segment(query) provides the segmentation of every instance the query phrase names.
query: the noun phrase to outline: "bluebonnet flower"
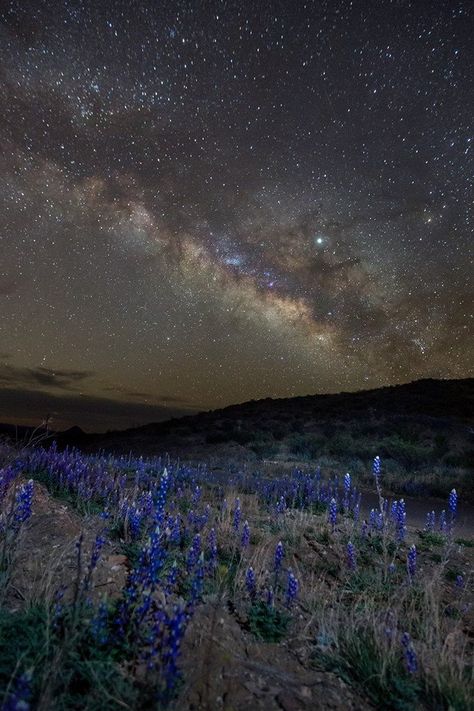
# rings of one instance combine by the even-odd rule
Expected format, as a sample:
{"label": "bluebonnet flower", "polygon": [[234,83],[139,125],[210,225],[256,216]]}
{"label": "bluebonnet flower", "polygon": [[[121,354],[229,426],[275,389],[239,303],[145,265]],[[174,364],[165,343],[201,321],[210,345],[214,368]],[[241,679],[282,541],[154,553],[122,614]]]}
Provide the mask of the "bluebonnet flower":
{"label": "bluebonnet flower", "polygon": [[32,693],[31,687],[32,677],[32,673],[28,671],[16,677],[8,694],[2,706],[2,711],[30,711],[30,701]]}
{"label": "bluebonnet flower", "polygon": [[381,463],[380,458],[378,455],[374,458],[373,463],[373,474],[377,481],[380,476],[381,470]]}
{"label": "bluebonnet flower", "polygon": [[450,528],[452,528],[455,520],[457,510],[458,496],[456,491],[457,490],[453,488],[450,493],[448,502],[449,504],[449,508],[451,513],[450,524]]}
{"label": "bluebonnet flower", "polygon": [[176,515],[170,523],[171,527],[170,537],[170,541],[178,545],[181,541],[181,520],[179,515]]}
{"label": "bluebonnet flower", "polygon": [[249,544],[250,540],[250,528],[248,522],[249,521],[245,521],[243,527],[242,533],[241,540],[242,547],[246,548]]}
{"label": "bluebonnet flower", "polygon": [[108,632],[108,607],[105,601],[103,599],[99,604],[97,612],[91,621],[91,633],[97,643],[104,646],[107,642],[109,637]]}
{"label": "bluebonnet flower", "polygon": [[274,564],[275,573],[277,574],[281,567],[282,562],[284,555],[284,550],[283,545],[281,541],[279,541],[275,549]]}
{"label": "bluebonnet flower", "polygon": [[202,592],[204,576],[204,555],[205,554],[201,553],[197,562],[191,584],[191,606],[193,607],[196,602],[200,596]]}
{"label": "bluebonnet flower", "polygon": [[139,499],[139,507],[142,512],[143,517],[147,517],[152,515],[153,511],[153,497],[151,491],[147,491],[142,493]]}
{"label": "bluebonnet flower", "polygon": [[197,505],[201,497],[201,489],[197,484],[196,486],[193,493],[192,500],[193,505]]}
{"label": "bluebonnet flower", "polygon": [[395,524],[397,520],[397,514],[398,500],[394,500],[391,504],[390,511],[390,518]]}
{"label": "bluebonnet flower", "polygon": [[106,537],[102,534],[98,534],[95,539],[92,549],[91,556],[89,564],[89,571],[92,572],[94,571],[97,565],[98,561],[100,557],[101,551],[106,542]]}
{"label": "bluebonnet flower", "polygon": [[168,575],[166,583],[166,594],[171,595],[175,587],[177,579],[178,573],[178,567],[176,561],[174,561]]}
{"label": "bluebonnet flower", "polygon": [[26,483],[21,485],[16,493],[14,513],[14,521],[17,527],[28,520],[30,518],[32,510],[32,500],[34,488],[34,484],[32,478]]}
{"label": "bluebonnet flower", "polygon": [[239,530],[240,526],[241,516],[240,499],[238,497],[236,500],[236,506],[234,512],[233,526],[235,531],[237,532]]}
{"label": "bluebonnet flower", "polygon": [[429,532],[434,531],[435,527],[435,513],[436,512],[432,511],[427,513],[426,517],[425,530]]}
{"label": "bluebonnet flower", "polygon": [[185,611],[180,607],[176,607],[173,616],[168,619],[167,628],[168,632],[164,646],[166,650],[162,657],[165,680],[165,702],[172,696],[174,689],[179,678],[179,672],[177,664],[178,657],[180,656],[180,648],[185,629],[186,615]]}
{"label": "bluebonnet flower", "polygon": [[416,572],[417,557],[417,553],[416,546],[413,544],[410,548],[407,555],[407,569],[409,576],[412,581],[415,576]]}
{"label": "bluebonnet flower", "polygon": [[465,582],[464,577],[460,574],[459,573],[456,577],[455,582],[455,586],[460,589],[463,589],[465,586]]}
{"label": "bluebonnet flower", "polygon": [[449,508],[453,517],[456,513],[457,507],[457,502],[458,498],[457,494],[456,489],[453,488],[450,493],[448,503],[449,501]]}
{"label": "bluebonnet flower", "polygon": [[371,508],[369,515],[369,524],[371,529],[372,529],[376,528],[377,524],[377,515],[375,509]]}
{"label": "bluebonnet flower", "polygon": [[397,503],[396,519],[397,537],[398,541],[402,542],[405,538],[406,528],[406,511],[404,499],[400,499]]}
{"label": "bluebonnet flower", "polygon": [[286,508],[286,504],[285,497],[281,496],[278,502],[276,508],[276,513],[281,514],[285,513]]}
{"label": "bluebonnet flower", "polygon": [[344,477],[344,490],[347,495],[349,495],[351,488],[351,475],[347,472]]}
{"label": "bluebonnet flower", "polygon": [[254,599],[256,594],[256,580],[254,571],[252,567],[249,567],[246,574],[245,582],[247,590],[251,599]]}
{"label": "bluebonnet flower", "polygon": [[349,473],[346,473],[344,477],[344,489],[343,508],[346,513],[349,509],[349,500],[351,488],[351,477]]}
{"label": "bluebonnet flower", "polygon": [[193,542],[188,554],[187,565],[188,570],[191,570],[195,566],[198,561],[199,557],[201,553],[201,539],[199,534],[196,534],[193,539]]}
{"label": "bluebonnet flower", "polygon": [[418,666],[417,658],[410,636],[407,632],[404,632],[402,636],[401,641],[404,651],[404,657],[407,670],[411,675],[417,672]]}
{"label": "bluebonnet flower", "polygon": [[329,510],[328,514],[330,523],[333,531],[334,531],[336,525],[337,517],[337,503],[335,498],[333,497],[330,502],[329,505]]}
{"label": "bluebonnet flower", "polygon": [[61,619],[64,607],[62,603],[67,586],[61,585],[56,591],[54,595],[54,604],[52,614],[52,623],[53,629],[57,630],[59,626],[60,619]]}
{"label": "bluebonnet flower", "polygon": [[155,503],[155,520],[158,525],[161,526],[163,521],[164,515],[164,509],[165,507],[169,484],[169,475],[167,469],[165,468],[161,477],[160,484]]}
{"label": "bluebonnet flower", "polygon": [[130,507],[128,514],[128,521],[130,532],[132,539],[136,539],[140,537],[142,521],[142,516],[141,512],[138,508]]}
{"label": "bluebonnet flower", "polygon": [[365,519],[362,523],[361,528],[361,537],[366,539],[368,530],[368,525],[366,520]]}
{"label": "bluebonnet flower", "polygon": [[446,532],[447,528],[446,517],[446,511],[442,509],[439,519],[439,528],[441,532]]}
{"label": "bluebonnet flower", "polygon": [[347,545],[347,564],[350,570],[355,570],[357,566],[356,558],[356,554],[355,547],[353,543],[349,541]]}
{"label": "bluebonnet flower", "polygon": [[209,533],[208,541],[209,549],[209,564],[212,570],[216,566],[217,562],[217,556],[218,552],[217,545],[217,537],[216,532],[214,528],[212,528]]}
{"label": "bluebonnet flower", "polygon": [[291,570],[289,570],[288,573],[287,589],[286,596],[286,602],[288,607],[290,607],[295,599],[297,595],[299,588],[299,584],[297,579]]}
{"label": "bluebonnet flower", "polygon": [[153,590],[158,581],[159,574],[165,561],[165,552],[162,545],[158,527],[151,532],[148,543],[142,550],[139,560],[137,573],[140,581],[144,587],[149,587]]}
{"label": "bluebonnet flower", "polygon": [[196,517],[193,509],[189,509],[187,517],[188,526],[192,529],[195,525],[196,521]]}

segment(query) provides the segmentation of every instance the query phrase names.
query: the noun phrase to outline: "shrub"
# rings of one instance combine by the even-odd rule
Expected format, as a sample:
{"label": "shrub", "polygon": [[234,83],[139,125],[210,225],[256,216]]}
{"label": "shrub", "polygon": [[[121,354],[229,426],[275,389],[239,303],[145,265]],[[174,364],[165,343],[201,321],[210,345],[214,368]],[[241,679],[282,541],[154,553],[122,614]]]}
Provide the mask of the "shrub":
{"label": "shrub", "polygon": [[266,642],[276,643],[282,640],[286,636],[289,621],[289,617],[283,612],[272,606],[267,605],[264,601],[259,601],[250,608],[248,619],[250,631],[259,639]]}
{"label": "shrub", "polygon": [[324,444],[324,438],[313,434],[300,434],[296,433],[289,436],[286,441],[289,451],[296,455],[306,459],[315,459],[320,455]]}

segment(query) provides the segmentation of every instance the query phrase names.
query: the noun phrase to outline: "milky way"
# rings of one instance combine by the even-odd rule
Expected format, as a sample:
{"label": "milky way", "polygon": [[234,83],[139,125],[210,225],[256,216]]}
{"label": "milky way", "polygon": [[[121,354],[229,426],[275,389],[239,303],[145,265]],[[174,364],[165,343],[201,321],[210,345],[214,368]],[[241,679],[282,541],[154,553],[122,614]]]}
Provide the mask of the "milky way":
{"label": "milky way", "polygon": [[473,56],[474,8],[470,1],[346,0],[330,2],[153,2],[21,0],[2,3],[0,17],[1,100],[0,327],[0,420],[35,422],[50,410],[58,427],[76,423],[90,429],[133,424],[250,399],[367,388],[425,377],[461,377],[473,374],[472,208],[473,204]]}

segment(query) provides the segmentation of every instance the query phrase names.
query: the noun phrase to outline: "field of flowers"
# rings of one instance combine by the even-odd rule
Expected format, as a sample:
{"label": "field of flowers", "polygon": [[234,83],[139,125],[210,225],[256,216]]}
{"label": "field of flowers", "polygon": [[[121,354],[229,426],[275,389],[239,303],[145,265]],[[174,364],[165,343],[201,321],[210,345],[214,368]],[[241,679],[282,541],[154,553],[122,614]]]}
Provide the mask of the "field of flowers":
{"label": "field of flowers", "polygon": [[3,444],[0,453],[0,702],[5,710],[108,709],[316,709],[472,709],[474,696],[472,579],[473,541],[456,536],[457,493],[453,488],[444,509],[428,512],[423,530],[413,529],[404,499],[390,500],[384,495],[383,463],[376,456],[371,477],[380,504],[364,517],[360,494],[348,473],[328,480],[321,471],[294,471],[279,478],[230,470],[216,475],[203,464],[191,466],[167,459],[117,458],[37,446],[20,449]]}

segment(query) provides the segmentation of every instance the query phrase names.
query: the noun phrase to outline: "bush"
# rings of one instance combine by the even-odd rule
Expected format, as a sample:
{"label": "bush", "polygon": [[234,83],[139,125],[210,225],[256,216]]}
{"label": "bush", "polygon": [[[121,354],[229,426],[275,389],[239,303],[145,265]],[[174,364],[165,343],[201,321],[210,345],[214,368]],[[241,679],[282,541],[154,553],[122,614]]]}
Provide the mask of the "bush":
{"label": "bush", "polygon": [[402,464],[408,468],[425,464],[431,457],[432,452],[431,448],[421,445],[409,443],[395,435],[395,436],[385,438],[380,442],[378,450],[381,457],[387,457],[395,460]]}
{"label": "bush", "polygon": [[213,430],[215,431],[208,432],[205,439],[206,443],[211,444],[215,444],[227,442],[231,439],[230,433],[217,430]]}
{"label": "bush", "polygon": [[289,617],[284,613],[274,607],[270,607],[264,601],[260,601],[253,605],[249,613],[249,627],[251,632],[259,639],[266,642],[275,643],[281,641],[286,635],[289,621]]}
{"label": "bush", "polygon": [[287,438],[286,443],[290,452],[303,458],[308,459],[315,459],[320,455],[324,444],[324,440],[322,437],[312,434],[292,434]]}
{"label": "bush", "polygon": [[251,443],[249,447],[258,457],[265,458],[270,458],[275,456],[279,451],[279,445],[274,442],[270,440],[259,440]]}
{"label": "bush", "polygon": [[243,430],[235,430],[230,434],[229,438],[235,442],[239,444],[244,445],[248,444],[253,438],[253,434],[251,432]]}

